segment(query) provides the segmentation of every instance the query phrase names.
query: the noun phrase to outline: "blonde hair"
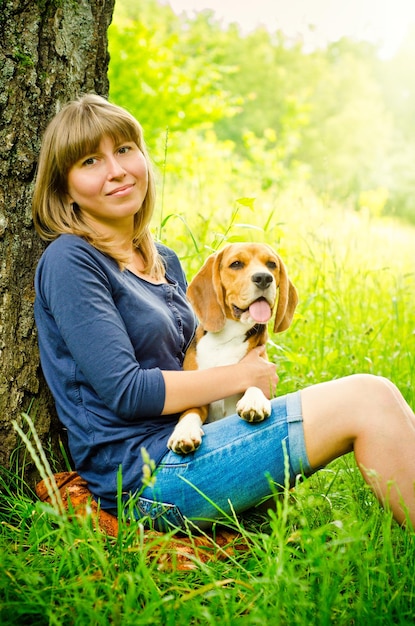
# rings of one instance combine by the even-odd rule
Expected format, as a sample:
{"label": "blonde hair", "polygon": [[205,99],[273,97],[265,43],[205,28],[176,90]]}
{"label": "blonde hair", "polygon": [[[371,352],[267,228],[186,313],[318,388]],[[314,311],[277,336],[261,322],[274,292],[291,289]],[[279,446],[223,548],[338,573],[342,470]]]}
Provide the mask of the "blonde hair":
{"label": "blonde hair", "polygon": [[67,179],[70,168],[85,155],[93,153],[98,147],[103,137],[107,136],[115,142],[134,141],[145,157],[148,171],[148,188],[142,206],[138,207],[134,219],[133,245],[141,251],[147,271],[159,278],[164,275],[164,266],[158,253],[149,229],[149,225],[155,205],[155,181],[151,162],[146,149],[141,126],[131,114],[122,108],[110,103],[102,97],[94,94],[88,94],[66,104],[50,122],[44,134],[38,162],[32,205],[34,225],[41,238],[49,242],[64,234],[73,234],[83,237],[99,250],[115,259],[122,269],[129,260],[116,249],[112,240],[97,233],[89,226],[78,207],[72,204],[68,198]]}

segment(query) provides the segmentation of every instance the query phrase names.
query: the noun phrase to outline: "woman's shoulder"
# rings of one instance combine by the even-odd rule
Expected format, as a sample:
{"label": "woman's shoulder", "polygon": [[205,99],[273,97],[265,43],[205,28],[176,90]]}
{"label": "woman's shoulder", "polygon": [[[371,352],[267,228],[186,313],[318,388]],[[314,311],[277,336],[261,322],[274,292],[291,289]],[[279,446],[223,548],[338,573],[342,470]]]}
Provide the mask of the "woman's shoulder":
{"label": "woman's shoulder", "polygon": [[79,282],[83,276],[94,276],[96,280],[99,277],[107,282],[110,274],[112,275],[117,268],[117,263],[99,251],[81,237],[74,235],[67,235],[65,234],[60,236],[47,246],[40,259],[36,269],[36,279],[52,283],[62,281],[66,283],[73,281]]}
{"label": "woman's shoulder", "polygon": [[101,289],[103,285],[108,286],[117,267],[116,263],[97,250],[90,244],[78,235],[61,235],[47,246],[40,259],[35,272],[35,286],[37,294],[49,301],[51,296],[70,297],[74,293],[79,294],[82,288],[84,293],[91,293],[97,289]]}
{"label": "woman's shoulder", "polygon": [[89,259],[94,259],[102,262],[103,258],[107,258],[93,246],[80,236],[68,234],[62,234],[48,245],[44,251],[41,258],[41,263],[50,263],[64,262],[72,264]]}
{"label": "woman's shoulder", "polygon": [[86,240],[81,237],[77,235],[67,234],[62,234],[48,244],[44,252],[49,255],[54,254],[58,254],[63,253],[67,250],[83,249],[87,249],[92,247]]}

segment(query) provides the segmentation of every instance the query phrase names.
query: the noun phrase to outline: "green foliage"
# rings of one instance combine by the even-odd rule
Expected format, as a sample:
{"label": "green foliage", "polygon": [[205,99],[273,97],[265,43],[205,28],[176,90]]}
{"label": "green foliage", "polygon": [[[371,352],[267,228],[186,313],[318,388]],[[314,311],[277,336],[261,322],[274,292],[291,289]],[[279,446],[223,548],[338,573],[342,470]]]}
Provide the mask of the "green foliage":
{"label": "green foliage", "polygon": [[383,93],[383,98],[392,114],[395,127],[393,142],[387,162],[389,166],[389,176],[386,178],[390,191],[387,207],[390,212],[407,218],[414,221],[415,209],[415,180],[414,169],[411,165],[415,158],[415,130],[413,122],[413,116],[415,96],[415,83],[413,77],[413,69],[415,61],[415,49],[414,42],[415,28],[412,26],[401,48],[393,58],[385,62],[382,67],[382,73],[379,78]]}
{"label": "green foliage", "polygon": [[[109,33],[111,60],[110,67],[111,99],[131,110],[142,123],[157,163],[162,162],[166,133],[175,134],[179,161],[182,148],[179,138],[186,142],[185,134],[213,132],[219,144],[226,142],[229,155],[237,164],[244,163],[249,176],[260,180],[261,187],[279,192],[301,179],[308,182],[323,201],[341,202],[356,210],[400,215],[415,221],[414,188],[415,182],[414,169],[407,166],[414,159],[412,114],[415,96],[412,74],[414,54],[413,37],[409,37],[394,59],[380,60],[374,46],[344,38],[324,49],[305,51],[301,42],[289,41],[282,32],[270,33],[261,27],[249,34],[242,34],[236,26],[223,27],[210,10],[202,11],[192,18],[175,15],[169,5],[153,0],[140,0],[134,3],[117,0],[114,20]],[[382,198],[382,202],[366,202],[368,198]],[[177,174],[182,175],[181,167],[177,164]]]}
{"label": "green foliage", "polygon": [[166,130],[177,131],[191,128],[196,125],[203,127],[228,114],[230,108],[229,97],[220,86],[220,76],[226,69],[215,64],[211,57],[211,52],[203,40],[198,41],[193,34],[181,29],[170,8],[159,4],[154,0],[143,0],[133,4],[122,2],[116,2],[114,21],[109,30],[109,44],[111,59],[109,74],[112,100],[130,110],[143,125],[149,145],[153,146],[160,138],[164,138]]}
{"label": "green foliage", "polygon": [[[79,521],[59,512],[59,507],[38,502],[21,480],[22,468],[0,474],[0,624],[9,625],[159,625],[310,624],[405,625],[412,622],[415,609],[413,566],[415,553],[414,534],[401,530],[379,506],[363,480],[351,454],[334,462],[288,492],[274,495],[267,504],[269,511],[255,510],[226,521],[227,526],[238,531],[250,548],[226,559],[204,563],[194,560],[194,569],[187,571],[167,568],[154,556],[169,552],[169,534],[145,539],[142,527],[121,522],[119,537],[112,539],[94,530],[91,517]],[[415,231],[394,221],[353,213],[339,206],[322,204],[309,188],[299,185],[276,196],[271,188],[259,190],[256,198],[247,192],[250,186],[219,149],[217,141],[191,144],[184,152],[187,171],[195,173],[199,162],[198,188],[177,177],[175,168],[167,169],[164,183],[171,210],[154,222],[155,233],[178,250],[190,278],[210,251],[231,240],[267,241],[278,249],[299,292],[300,301],[293,324],[285,333],[271,336],[268,349],[280,375],[279,394],[323,380],[363,371],[390,377],[414,407],[413,382],[415,374],[415,329],[413,244]],[[199,155],[204,146],[206,161]]]}
{"label": "green foliage", "polygon": [[[370,169],[371,158],[379,166],[383,145],[405,146],[405,132],[410,137],[410,111],[395,92],[402,116],[398,124],[393,107],[379,91],[381,62],[362,46],[344,41],[326,50],[306,55],[299,46],[289,47],[281,35],[273,37],[262,31],[246,38],[234,27],[222,30],[208,11],[191,20],[176,18],[167,6],[151,2],[128,3],[120,0],[111,33],[111,97],[135,112],[148,131],[160,175],[158,204],[153,225],[155,235],[178,251],[190,279],[209,253],[230,240],[265,241],[277,248],[301,297],[292,326],[283,335],[271,335],[267,352],[278,367],[280,394],[314,383],[358,372],[369,372],[393,379],[411,405],[415,407],[415,306],[414,229],[379,214],[397,199],[397,180],[389,161],[382,165],[382,177]],[[351,454],[334,462],[290,491],[272,496],[268,514],[259,509],[227,521],[228,526],[239,530],[250,549],[224,560],[198,564],[190,571],[164,568],[153,554],[168,551],[169,534],[145,541],[142,528],[121,521],[119,537],[112,539],[94,530],[91,518],[79,521],[59,512],[59,507],[38,502],[23,480],[17,454],[15,469],[0,472],[0,621],[1,625],[103,625],[274,624],[405,625],[413,622],[415,603],[413,568],[415,553],[414,534],[402,531],[379,506],[363,481]],[[192,91],[206,59],[205,77],[218,101],[212,114],[202,93]],[[166,84],[187,86],[189,91],[172,102]],[[199,116],[191,112],[192,95],[198,98]],[[220,104],[220,93],[232,94]],[[406,172],[408,191],[414,182]],[[393,65],[387,81],[394,84]],[[145,43],[137,51],[140,32]],[[181,106],[187,117],[175,116]],[[229,117],[221,118],[220,105]],[[250,41],[244,59],[245,39]]]}
{"label": "green foliage", "polygon": [[0,621],[5,626],[16,624],[45,625],[146,625],[225,624],[362,624],[410,624],[415,608],[413,576],[414,537],[398,528],[373,502],[373,497],[361,483],[354,464],[340,460],[336,465],[297,487],[296,491],[273,499],[268,517],[254,512],[242,519],[230,521],[227,526],[239,531],[248,549],[235,557],[204,564],[194,561],[192,570],[184,571],[162,567],[153,553],[168,553],[169,534],[146,540],[141,527],[121,523],[118,538],[109,538],[94,530],[90,519],[80,520],[57,514],[52,507],[26,498],[2,497],[0,536]]}

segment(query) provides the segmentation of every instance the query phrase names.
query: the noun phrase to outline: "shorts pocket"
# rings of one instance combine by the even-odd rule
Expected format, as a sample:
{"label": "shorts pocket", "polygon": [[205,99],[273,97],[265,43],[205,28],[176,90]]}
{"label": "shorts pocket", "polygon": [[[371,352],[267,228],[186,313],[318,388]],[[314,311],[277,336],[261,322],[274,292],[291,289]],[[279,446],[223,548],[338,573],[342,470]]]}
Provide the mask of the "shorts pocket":
{"label": "shorts pocket", "polygon": [[143,497],[137,497],[134,502],[134,506],[132,510],[135,517],[138,521],[142,520],[147,525],[160,532],[166,532],[169,530],[180,528],[185,529],[185,521],[178,507],[174,504],[157,502]]}

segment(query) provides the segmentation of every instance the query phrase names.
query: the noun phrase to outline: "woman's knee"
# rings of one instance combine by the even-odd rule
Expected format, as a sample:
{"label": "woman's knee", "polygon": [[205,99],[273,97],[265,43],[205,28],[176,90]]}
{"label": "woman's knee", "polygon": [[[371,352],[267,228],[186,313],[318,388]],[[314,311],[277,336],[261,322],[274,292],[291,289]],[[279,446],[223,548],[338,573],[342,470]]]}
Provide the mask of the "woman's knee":
{"label": "woman's knee", "polygon": [[401,430],[408,418],[412,421],[413,414],[396,385],[388,379],[382,376],[367,374],[357,375],[355,382],[356,388],[355,401],[356,412],[355,417],[355,435],[362,437],[366,441],[383,434],[383,436],[392,437]]}
{"label": "woman's knee", "polygon": [[357,438],[364,436],[365,439],[376,431],[380,425],[384,428],[387,423],[392,424],[398,411],[399,393],[394,385],[385,378],[370,374],[357,374],[325,383],[321,383],[305,389],[302,393],[304,424],[304,431],[307,451],[311,464],[315,466],[323,465],[336,457],[353,450]]}
{"label": "woman's knee", "polygon": [[302,391],[303,401],[307,398],[313,406],[315,413],[328,412],[331,414],[337,415],[344,412],[349,414],[359,412],[361,409],[366,410],[368,405],[372,407],[379,402],[391,401],[397,397],[400,393],[394,384],[384,377],[371,374],[362,373],[364,374],[356,374],[326,382],[316,384]]}
{"label": "woman's knee", "polygon": [[364,376],[366,380],[365,384],[372,400],[373,401],[377,401],[383,404],[388,403],[396,404],[399,400],[403,399],[402,395],[396,385],[392,381],[385,377],[378,375],[367,374],[362,376]]}
{"label": "woman's knee", "polygon": [[345,390],[347,394],[350,394],[350,400],[356,399],[356,401],[365,405],[367,403],[372,407],[379,405],[390,404],[394,404],[402,397],[400,392],[394,383],[385,377],[378,375],[363,373],[365,374],[355,374],[340,380],[345,382],[347,389]]}

